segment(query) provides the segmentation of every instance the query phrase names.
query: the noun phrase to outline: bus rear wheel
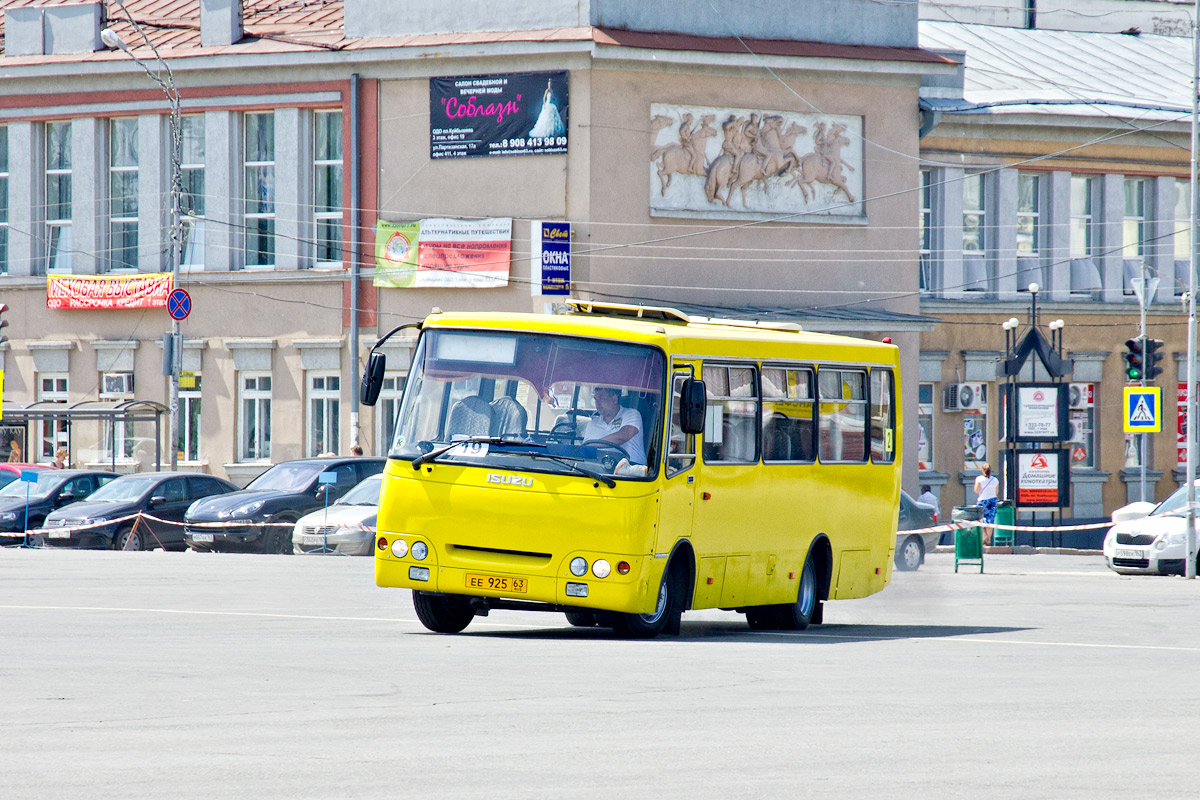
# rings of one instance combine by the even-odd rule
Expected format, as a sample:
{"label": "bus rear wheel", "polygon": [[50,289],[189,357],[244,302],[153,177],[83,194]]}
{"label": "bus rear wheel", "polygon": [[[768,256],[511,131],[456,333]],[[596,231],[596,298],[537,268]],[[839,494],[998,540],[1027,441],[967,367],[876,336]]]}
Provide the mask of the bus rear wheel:
{"label": "bus rear wheel", "polygon": [[429,630],[440,633],[458,633],[465,629],[475,616],[466,597],[450,595],[440,595],[413,591],[413,604],[419,620]]}
{"label": "bus rear wheel", "polygon": [[818,595],[818,588],[815,564],[810,553],[806,561],[801,576],[797,599],[794,603],[746,608],[747,623],[752,630],[804,630],[811,624],[821,624],[822,608]]}

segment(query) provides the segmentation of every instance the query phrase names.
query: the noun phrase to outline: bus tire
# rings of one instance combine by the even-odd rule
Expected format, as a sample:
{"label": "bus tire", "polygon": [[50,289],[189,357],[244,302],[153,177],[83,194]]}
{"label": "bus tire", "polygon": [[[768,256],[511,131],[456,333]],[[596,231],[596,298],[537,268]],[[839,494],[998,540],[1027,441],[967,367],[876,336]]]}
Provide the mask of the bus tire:
{"label": "bus tire", "polygon": [[815,564],[811,552],[806,559],[801,576],[797,599],[795,602],[777,607],[781,617],[781,628],[788,630],[803,630],[813,623],[821,602],[818,596],[819,588]]}
{"label": "bus tire", "polygon": [[432,594],[413,590],[413,604],[418,617],[422,624],[431,631],[441,633],[458,633],[465,629],[475,616],[466,597]]}
{"label": "bus tire", "polygon": [[669,627],[678,628],[678,620],[682,613],[683,598],[682,571],[669,566],[660,586],[657,604],[655,610],[648,614],[615,613],[610,616],[609,620],[615,633],[623,638],[640,639],[652,639]]}
{"label": "bus tire", "polygon": [[587,612],[566,612],[565,615],[569,624],[575,627],[583,627],[581,628],[593,627],[597,625],[597,619],[595,614]]}
{"label": "bus tire", "polygon": [[746,609],[746,617],[749,627],[753,630],[779,630],[783,625],[782,615],[778,606],[765,606]]}

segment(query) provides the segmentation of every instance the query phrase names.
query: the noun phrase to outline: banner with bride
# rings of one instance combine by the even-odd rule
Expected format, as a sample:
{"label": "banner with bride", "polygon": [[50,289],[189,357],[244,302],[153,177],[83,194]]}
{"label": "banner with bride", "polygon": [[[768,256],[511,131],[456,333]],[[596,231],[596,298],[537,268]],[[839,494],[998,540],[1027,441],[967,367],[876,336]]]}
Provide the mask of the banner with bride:
{"label": "banner with bride", "polygon": [[568,128],[568,71],[430,78],[430,158],[435,159],[470,157],[561,154],[567,152]]}

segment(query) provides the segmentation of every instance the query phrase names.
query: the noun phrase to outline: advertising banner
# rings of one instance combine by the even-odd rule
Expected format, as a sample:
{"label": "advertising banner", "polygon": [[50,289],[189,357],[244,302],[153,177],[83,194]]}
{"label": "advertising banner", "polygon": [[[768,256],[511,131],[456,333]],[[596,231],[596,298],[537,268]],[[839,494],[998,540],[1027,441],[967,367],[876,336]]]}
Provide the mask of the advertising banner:
{"label": "advertising banner", "polygon": [[172,291],[172,275],[168,273],[117,275],[47,275],[47,309],[123,309],[166,308],[168,294]]}
{"label": "advertising banner", "polygon": [[1187,461],[1186,417],[1187,409],[1187,384],[1180,381],[1177,385],[1177,401],[1176,422],[1177,444],[1177,465],[1185,468]]}
{"label": "advertising banner", "polygon": [[440,78],[430,78],[430,158],[435,159],[471,157],[561,154],[567,152],[568,122],[568,71],[557,71]]}
{"label": "advertising banner", "polygon": [[1015,423],[1015,442],[1042,441],[1063,441],[1069,438],[1066,395],[1067,386],[1060,384],[1016,384]]}
{"label": "advertising banner", "polygon": [[1016,465],[1017,490],[1016,505],[1023,507],[1063,507],[1069,504],[1067,497],[1067,459],[1064,450],[1042,450],[1040,451],[1009,451],[1010,459],[1015,459]]}
{"label": "advertising banner", "polygon": [[531,296],[569,296],[571,289],[571,224],[567,222],[549,222],[534,220],[531,224],[530,238],[531,246]]}
{"label": "advertising banner", "polygon": [[507,286],[511,253],[511,218],[492,218],[480,220],[439,219],[435,218],[407,224],[377,222],[376,243],[376,273],[373,285],[396,288],[490,288]]}

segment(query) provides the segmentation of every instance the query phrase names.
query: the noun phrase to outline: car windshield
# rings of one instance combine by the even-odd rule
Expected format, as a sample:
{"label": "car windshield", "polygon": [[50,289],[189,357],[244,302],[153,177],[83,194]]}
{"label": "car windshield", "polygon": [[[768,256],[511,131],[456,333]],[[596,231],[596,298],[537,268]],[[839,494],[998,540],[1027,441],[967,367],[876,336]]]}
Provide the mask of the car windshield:
{"label": "car windshield", "polygon": [[247,485],[246,490],[277,491],[288,493],[295,493],[303,491],[312,483],[315,478],[327,465],[316,462],[289,462],[280,464],[274,466],[252,481]]}
{"label": "car windshield", "polygon": [[358,505],[375,506],[379,504],[382,482],[382,475],[375,475],[367,478],[354,487],[335,504],[344,505]]}
{"label": "car windshield", "polygon": [[25,498],[28,490],[29,497],[43,497],[48,495],[58,487],[65,478],[49,470],[45,471],[37,470],[37,483],[14,480],[0,488],[0,497],[14,497]]}
{"label": "car windshield", "polygon": [[1150,514],[1155,516],[1177,514],[1186,512],[1187,508],[1187,490],[1185,486],[1184,488],[1179,489],[1165,500],[1156,508]]}
{"label": "car windshield", "polygon": [[110,482],[93,493],[87,498],[89,502],[94,501],[118,502],[138,499],[154,485],[159,482],[159,478],[152,476],[145,476],[131,475],[121,477]]}
{"label": "car windshield", "polygon": [[651,347],[575,337],[515,332],[432,330],[421,336],[389,456],[400,459],[450,462],[525,471],[604,476],[604,481],[653,477],[661,451],[665,362],[662,352]]}

